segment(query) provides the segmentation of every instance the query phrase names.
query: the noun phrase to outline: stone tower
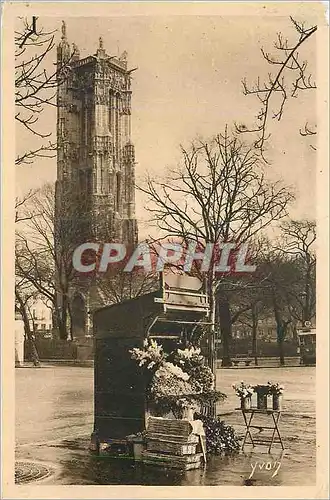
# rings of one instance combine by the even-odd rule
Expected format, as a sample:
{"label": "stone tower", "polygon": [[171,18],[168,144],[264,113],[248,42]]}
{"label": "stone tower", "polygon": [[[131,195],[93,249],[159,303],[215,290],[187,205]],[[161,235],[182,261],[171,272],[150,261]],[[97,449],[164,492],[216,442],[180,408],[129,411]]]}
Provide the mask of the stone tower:
{"label": "stone tower", "polygon": [[[57,49],[58,84],[57,97],[57,140],[58,146],[55,215],[55,243],[58,249],[67,243],[69,238],[72,247],[87,241],[109,242],[118,241],[133,246],[137,241],[137,223],[135,217],[135,158],[134,147],[131,141],[131,74],[133,70],[127,70],[127,52],[118,57],[110,56],[106,53],[101,37],[96,54],[82,58],[76,45],[69,46],[65,23],[62,23],[62,37]],[[72,301],[78,292],[90,309],[91,280],[82,278],[69,293]]]}
{"label": "stone tower", "polygon": [[134,174],[135,162],[134,147],[131,141],[131,73],[127,68],[127,56],[126,51],[118,58],[106,54],[101,37],[99,41],[99,47],[95,55],[80,59],[79,51],[74,43],[71,50],[67,40],[65,23],[62,25],[62,39],[57,50],[57,61],[59,70],[57,132],[58,146],[57,189],[63,193],[78,194],[83,197],[85,206],[81,215],[88,220],[87,237],[100,239],[111,238],[134,244],[137,238],[137,226],[135,216],[135,199]]}

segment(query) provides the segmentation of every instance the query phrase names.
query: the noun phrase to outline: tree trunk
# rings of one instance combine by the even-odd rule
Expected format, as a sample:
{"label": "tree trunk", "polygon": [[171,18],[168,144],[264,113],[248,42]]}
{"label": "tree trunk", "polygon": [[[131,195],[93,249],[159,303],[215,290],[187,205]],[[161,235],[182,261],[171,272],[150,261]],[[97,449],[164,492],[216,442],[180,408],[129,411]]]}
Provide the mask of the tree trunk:
{"label": "tree trunk", "polygon": [[278,338],[277,342],[278,344],[278,348],[279,356],[280,366],[285,366],[284,348],[284,339],[282,339]]}
{"label": "tree trunk", "polygon": [[295,321],[292,326],[292,329],[293,339],[296,344],[298,341],[297,324],[297,322]]}
{"label": "tree trunk", "polygon": [[285,364],[284,351],[284,345],[285,329],[283,321],[281,315],[274,290],[273,291],[273,301],[274,315],[276,323],[277,333],[277,340],[278,350],[279,356],[280,366],[284,366]]}
{"label": "tree trunk", "polygon": [[24,324],[25,335],[28,342],[28,344],[34,366],[40,366],[40,361],[33,333],[31,331],[29,320],[26,310],[25,304],[18,291],[15,289],[15,295],[18,302],[20,311]]}
{"label": "tree trunk", "polygon": [[[208,286],[208,290],[210,310],[210,323],[211,321],[210,329],[208,337],[208,365],[212,372],[214,376],[214,383],[216,389],[216,372],[217,368],[216,355],[216,348],[215,339],[216,331],[215,326],[216,310],[215,289],[213,279],[210,279]],[[211,403],[209,410],[209,416],[215,418],[216,416],[216,402]]]}
{"label": "tree trunk", "polygon": [[67,312],[68,310],[69,328],[69,335],[66,339],[72,341],[73,339],[73,326],[72,315],[72,311],[71,306],[69,300],[68,302],[68,307]]}
{"label": "tree trunk", "polygon": [[59,338],[62,340],[67,340],[68,338],[67,326],[68,312],[68,300],[67,295],[63,292],[61,304],[61,308],[59,322]]}
{"label": "tree trunk", "polygon": [[251,310],[252,316],[252,355],[254,358],[255,366],[258,366],[257,345],[257,336],[258,316],[257,306],[258,305],[254,304]]}
{"label": "tree trunk", "polygon": [[231,349],[232,331],[232,325],[230,309],[228,300],[225,298],[219,298],[219,302],[218,307],[219,313],[220,327],[222,343],[223,351],[222,363],[222,367],[232,366],[231,358],[230,353]]}

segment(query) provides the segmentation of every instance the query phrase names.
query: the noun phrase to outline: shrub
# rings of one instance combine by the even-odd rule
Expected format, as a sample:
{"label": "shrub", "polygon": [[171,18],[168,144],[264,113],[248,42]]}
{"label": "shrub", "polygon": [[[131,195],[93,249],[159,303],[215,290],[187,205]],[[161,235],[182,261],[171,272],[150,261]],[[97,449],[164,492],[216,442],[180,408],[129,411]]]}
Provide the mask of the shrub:
{"label": "shrub", "polygon": [[195,414],[195,417],[203,422],[206,436],[206,447],[207,453],[217,455],[226,455],[234,453],[238,453],[240,446],[238,437],[233,427],[224,423],[218,416],[216,418],[205,416],[201,414]]}

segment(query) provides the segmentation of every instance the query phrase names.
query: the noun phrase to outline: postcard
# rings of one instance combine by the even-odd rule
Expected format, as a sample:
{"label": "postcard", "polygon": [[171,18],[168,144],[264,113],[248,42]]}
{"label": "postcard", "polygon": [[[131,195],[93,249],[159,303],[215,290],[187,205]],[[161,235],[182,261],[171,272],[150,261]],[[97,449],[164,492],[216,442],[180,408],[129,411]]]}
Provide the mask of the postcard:
{"label": "postcard", "polygon": [[328,217],[328,13],[323,2],[187,2],[3,2],[2,42],[2,178],[3,212],[2,262],[3,498],[328,498]]}

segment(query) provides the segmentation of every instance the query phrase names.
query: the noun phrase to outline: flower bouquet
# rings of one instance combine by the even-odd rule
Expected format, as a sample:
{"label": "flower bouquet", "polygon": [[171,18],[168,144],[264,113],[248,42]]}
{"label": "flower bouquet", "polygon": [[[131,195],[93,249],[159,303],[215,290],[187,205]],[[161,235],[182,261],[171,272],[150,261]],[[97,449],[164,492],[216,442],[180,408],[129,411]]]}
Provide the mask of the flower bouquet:
{"label": "flower bouquet", "polygon": [[207,407],[213,402],[224,399],[225,395],[215,389],[214,376],[210,368],[204,364],[204,359],[199,348],[191,346],[184,349],[177,349],[170,353],[165,353],[160,345],[154,340],[146,339],[142,348],[133,348],[130,352],[131,356],[144,370],[146,378],[146,392],[149,409],[157,416],[163,416],[173,412],[175,418],[190,418],[196,410],[201,411],[202,407]]}
{"label": "flower bouquet", "polygon": [[251,398],[254,391],[254,388],[248,384],[245,384],[244,381],[241,381],[240,384],[234,384],[233,387],[237,396],[240,398],[241,402],[241,408],[244,409],[250,409],[251,407]]}
{"label": "flower bouquet", "polygon": [[272,396],[272,404],[273,410],[281,411],[282,402],[282,398],[284,390],[284,386],[277,383],[268,382],[268,394]]}

